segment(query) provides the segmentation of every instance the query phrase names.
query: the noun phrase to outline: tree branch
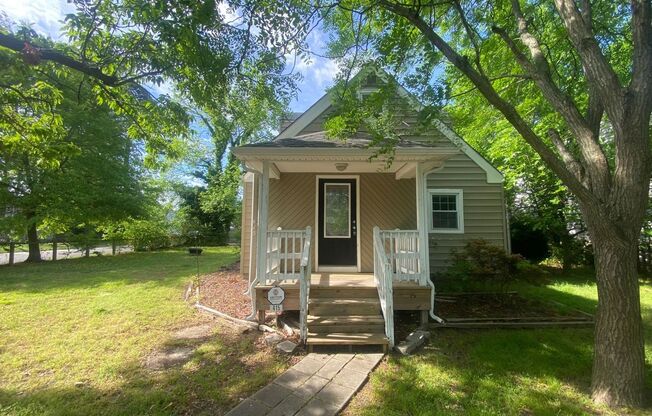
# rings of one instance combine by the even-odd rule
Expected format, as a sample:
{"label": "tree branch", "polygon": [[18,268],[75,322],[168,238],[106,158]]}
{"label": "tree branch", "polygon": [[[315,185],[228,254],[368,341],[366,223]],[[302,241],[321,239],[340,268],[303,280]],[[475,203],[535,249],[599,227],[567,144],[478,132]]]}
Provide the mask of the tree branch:
{"label": "tree branch", "polygon": [[[616,74],[603,54],[597,41],[594,36],[590,25],[586,23],[573,0],[554,0],[556,8],[561,18],[569,37],[579,56],[589,83],[596,86],[596,91],[611,121],[617,122],[623,118],[623,105],[624,92]],[[643,2],[648,0],[639,0]]]}
{"label": "tree branch", "polygon": [[498,109],[523,138],[527,141],[546,163],[579,198],[588,201],[595,201],[594,197],[588,190],[559,158],[530,127],[513,106],[500,96],[494,89],[488,79],[474,69],[465,58],[456,51],[419,16],[413,9],[385,0],[380,0],[378,4],[390,11],[407,19],[421,32],[432,45],[436,48],[459,70],[470,80],[493,106]]}
{"label": "tree branch", "polygon": [[555,146],[563,161],[568,166],[570,171],[577,177],[579,181],[586,184],[586,178],[584,172],[580,163],[572,154],[568,149],[561,138],[558,131],[552,128],[548,130],[548,135],[552,142]]}
{"label": "tree branch", "polygon": [[38,53],[38,58],[42,60],[53,61],[97,79],[108,86],[119,86],[122,80],[120,78],[103,73],[101,69],[84,62],[76,60],[60,52],[50,49],[41,48],[28,42],[25,42],[11,35],[0,33],[0,46],[7,48],[16,52],[23,53],[26,46],[36,49]]}
{"label": "tree branch", "polygon": [[475,52],[475,61],[477,69],[480,74],[485,75],[485,73],[481,64],[480,53],[480,48],[476,41],[475,37],[475,33],[469,24],[464,13],[464,11],[459,1],[460,0],[454,0],[453,4],[460,17],[462,23],[473,47]]}
{"label": "tree branch", "polygon": [[501,37],[513,53],[520,65],[532,78],[546,99],[564,119],[578,141],[584,163],[584,167],[591,179],[590,184],[595,186],[599,196],[603,198],[609,194],[610,182],[610,175],[608,161],[590,125],[580,112],[571,97],[560,89],[554,81],[551,74],[550,66],[537,38],[530,33],[527,21],[523,14],[518,0],[512,0],[511,4],[521,41],[529,50],[532,62],[523,54],[504,29],[495,27],[491,29]]}
{"label": "tree branch", "polygon": [[640,101],[634,105],[643,106],[642,112],[649,115],[652,104],[652,83],[650,79],[652,72],[652,7],[649,0],[632,0],[632,26],[634,50],[633,56],[632,79],[628,89],[630,94],[635,95],[635,101]]}

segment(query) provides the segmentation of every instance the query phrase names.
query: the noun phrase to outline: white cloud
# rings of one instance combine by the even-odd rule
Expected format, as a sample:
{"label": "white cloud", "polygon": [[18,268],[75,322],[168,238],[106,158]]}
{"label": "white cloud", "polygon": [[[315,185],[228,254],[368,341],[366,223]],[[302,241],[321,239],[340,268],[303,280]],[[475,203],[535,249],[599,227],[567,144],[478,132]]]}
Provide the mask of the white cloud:
{"label": "white cloud", "polygon": [[313,66],[312,71],[311,77],[314,79],[318,86],[323,87],[330,86],[333,80],[338,73],[339,69],[338,65],[335,60],[330,59],[320,58],[320,62]]}
{"label": "white cloud", "polygon": [[76,10],[74,5],[69,3],[65,0],[0,0],[0,10],[4,11],[9,18],[17,22],[24,22],[32,25],[33,29],[40,34],[47,35],[57,40],[61,38],[60,31],[65,15],[73,12]]}
{"label": "white cloud", "polygon": [[220,2],[217,6],[219,12],[221,16],[224,16],[225,22],[231,24],[235,24],[241,17],[225,2]]}

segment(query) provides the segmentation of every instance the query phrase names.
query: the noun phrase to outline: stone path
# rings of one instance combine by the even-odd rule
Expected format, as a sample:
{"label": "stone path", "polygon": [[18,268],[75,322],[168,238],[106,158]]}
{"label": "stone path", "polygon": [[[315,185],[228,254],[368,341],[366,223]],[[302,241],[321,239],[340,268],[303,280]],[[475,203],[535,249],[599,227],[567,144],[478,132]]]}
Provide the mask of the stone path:
{"label": "stone path", "polygon": [[361,387],[367,379],[369,374],[383,358],[384,354],[323,354],[311,353],[268,385],[241,403],[229,412],[226,416],[331,416],[335,415],[344,408],[351,398]]}

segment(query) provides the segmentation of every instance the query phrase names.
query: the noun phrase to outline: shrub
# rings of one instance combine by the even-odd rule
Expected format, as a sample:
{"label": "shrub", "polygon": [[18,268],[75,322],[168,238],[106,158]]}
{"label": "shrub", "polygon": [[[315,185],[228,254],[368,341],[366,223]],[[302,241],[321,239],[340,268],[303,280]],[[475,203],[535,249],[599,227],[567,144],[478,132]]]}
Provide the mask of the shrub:
{"label": "shrub", "polygon": [[170,241],[169,232],[166,225],[158,221],[140,220],[133,220],[124,224],[124,239],[130,241],[136,251],[154,250],[170,246]]}
{"label": "shrub", "polygon": [[521,255],[526,259],[533,263],[537,263],[548,258],[551,255],[549,247],[549,240],[545,233],[541,230],[536,228],[531,222],[522,220],[515,220],[510,223],[511,244],[512,252]]}
{"label": "shrub", "polygon": [[503,248],[493,245],[482,239],[468,241],[461,252],[452,252],[453,264],[449,271],[449,277],[480,283],[484,285],[498,286],[502,291],[508,283],[517,279],[518,275],[517,264],[524,259],[519,255],[510,255]]}

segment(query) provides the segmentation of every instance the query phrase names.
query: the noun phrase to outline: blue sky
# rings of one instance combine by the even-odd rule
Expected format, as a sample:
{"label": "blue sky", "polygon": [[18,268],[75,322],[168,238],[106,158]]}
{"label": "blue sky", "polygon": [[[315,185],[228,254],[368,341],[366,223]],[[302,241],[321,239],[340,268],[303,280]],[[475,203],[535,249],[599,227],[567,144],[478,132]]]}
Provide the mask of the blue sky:
{"label": "blue sky", "polygon": [[[0,11],[4,11],[11,20],[30,23],[35,31],[47,35],[56,40],[66,41],[60,34],[60,28],[65,14],[74,12],[76,8],[65,0],[0,0]],[[298,61],[294,70],[302,74],[303,79],[299,85],[299,91],[297,97],[290,105],[291,111],[303,112],[325,93],[326,88],[331,86],[338,69],[337,64],[332,60],[314,56],[307,62]],[[308,41],[312,51],[321,52],[325,46],[325,36],[318,31],[310,34]]]}

